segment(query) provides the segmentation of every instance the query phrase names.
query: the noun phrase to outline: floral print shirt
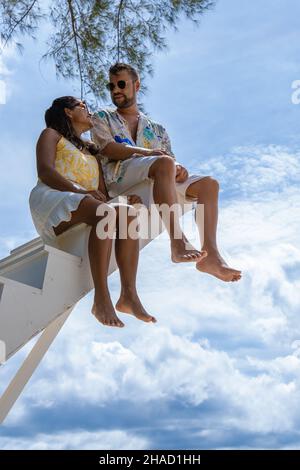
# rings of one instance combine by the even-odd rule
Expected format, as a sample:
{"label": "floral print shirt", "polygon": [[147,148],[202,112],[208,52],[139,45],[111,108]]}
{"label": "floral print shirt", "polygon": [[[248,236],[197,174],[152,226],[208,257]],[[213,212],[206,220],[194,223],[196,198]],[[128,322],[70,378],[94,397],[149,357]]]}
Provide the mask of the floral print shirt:
{"label": "floral print shirt", "polygon": [[[145,114],[140,113],[138,124],[136,142],[133,141],[127,122],[116,110],[102,109],[94,114],[93,119],[94,126],[91,132],[92,140],[99,146],[100,151],[112,142],[123,143],[132,146],[141,147],[149,149],[160,149],[165,151],[175,159],[175,156],[172,151],[169,137],[164,127],[148,118]],[[124,175],[123,160],[111,160],[106,157],[102,157],[102,166],[105,180],[108,185],[115,182],[121,181]]]}

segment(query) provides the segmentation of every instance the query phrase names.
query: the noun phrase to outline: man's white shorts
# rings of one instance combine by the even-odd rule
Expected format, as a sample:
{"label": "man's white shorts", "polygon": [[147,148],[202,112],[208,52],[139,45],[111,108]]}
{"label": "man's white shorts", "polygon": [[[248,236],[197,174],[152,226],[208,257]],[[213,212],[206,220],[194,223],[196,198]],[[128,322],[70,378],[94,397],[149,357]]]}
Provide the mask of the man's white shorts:
{"label": "man's white shorts", "polygon": [[[108,186],[108,190],[111,197],[117,196],[123,193],[132,187],[136,185],[144,180],[150,179],[148,175],[150,168],[154,161],[161,157],[158,156],[145,156],[141,157],[133,157],[125,160],[122,164],[125,171],[122,180],[118,182],[113,183]],[[187,201],[191,201],[196,200],[186,196],[186,191],[189,186],[196,181],[200,180],[206,176],[201,175],[191,174],[185,182],[181,183],[175,182],[177,193],[183,197]]]}

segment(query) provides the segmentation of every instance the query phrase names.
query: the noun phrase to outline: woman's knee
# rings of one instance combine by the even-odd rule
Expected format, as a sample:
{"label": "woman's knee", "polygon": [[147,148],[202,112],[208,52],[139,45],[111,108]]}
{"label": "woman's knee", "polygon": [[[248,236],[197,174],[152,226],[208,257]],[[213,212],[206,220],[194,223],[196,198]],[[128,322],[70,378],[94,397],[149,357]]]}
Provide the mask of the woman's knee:
{"label": "woman's knee", "polygon": [[97,222],[99,219],[106,218],[108,221],[115,222],[117,218],[117,213],[116,208],[111,205],[107,203],[100,203],[97,208],[96,213]]}
{"label": "woman's knee", "polygon": [[115,208],[108,204],[104,202],[99,201],[92,197],[86,199],[86,204],[85,213],[86,223],[89,225],[96,225],[101,219],[105,218],[110,221],[116,221],[116,212]]}
{"label": "woman's knee", "polygon": [[119,205],[115,206],[116,214],[117,221],[118,221],[123,218],[126,218],[129,222],[137,217],[138,213],[137,209],[132,205],[128,204],[117,204]]}

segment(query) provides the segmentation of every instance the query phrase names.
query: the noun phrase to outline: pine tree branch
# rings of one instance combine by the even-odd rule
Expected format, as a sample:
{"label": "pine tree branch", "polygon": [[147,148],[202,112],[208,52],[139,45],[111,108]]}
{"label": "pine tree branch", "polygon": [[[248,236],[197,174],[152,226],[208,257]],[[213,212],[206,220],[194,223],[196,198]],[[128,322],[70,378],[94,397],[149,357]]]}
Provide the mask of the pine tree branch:
{"label": "pine tree branch", "polygon": [[68,45],[69,42],[74,39],[74,35],[72,32],[72,34],[68,39],[55,49],[50,49],[42,56],[42,60],[44,58],[50,57],[49,56],[53,57],[57,54]]}
{"label": "pine tree branch", "polygon": [[28,15],[34,6],[36,4],[37,0],[33,0],[32,4],[30,6],[25,12],[22,16],[15,24],[8,33],[8,35],[3,46],[3,50],[4,49],[12,37],[13,34],[16,29],[23,21]]}
{"label": "pine tree branch", "polygon": [[77,61],[79,69],[80,80],[81,94],[81,99],[83,99],[83,76],[81,63],[79,50],[79,46],[77,38],[78,35],[77,32],[76,20],[72,3],[72,0],[67,0],[68,2],[68,6],[71,18],[72,32],[73,30],[75,44]]}
{"label": "pine tree branch", "polygon": [[42,0],[0,0],[0,11],[2,16],[0,27],[3,41],[8,42],[20,32],[32,36],[34,31],[40,24],[42,18],[49,17],[53,26],[47,45],[49,49],[42,58],[50,58],[54,60],[58,76],[74,80],[80,80],[81,98],[85,94],[92,94],[95,99],[107,97],[105,87],[107,70],[112,61],[127,61],[138,69],[142,77],[153,74],[153,67],[151,57],[154,51],[165,49],[167,45],[166,34],[169,28],[175,29],[182,15],[195,22],[203,13],[214,5],[217,0],[59,0],[45,1],[45,9],[41,13]]}
{"label": "pine tree branch", "polygon": [[117,16],[117,62],[121,61],[120,60],[120,45],[121,27],[121,11],[123,6],[124,0],[120,0]]}

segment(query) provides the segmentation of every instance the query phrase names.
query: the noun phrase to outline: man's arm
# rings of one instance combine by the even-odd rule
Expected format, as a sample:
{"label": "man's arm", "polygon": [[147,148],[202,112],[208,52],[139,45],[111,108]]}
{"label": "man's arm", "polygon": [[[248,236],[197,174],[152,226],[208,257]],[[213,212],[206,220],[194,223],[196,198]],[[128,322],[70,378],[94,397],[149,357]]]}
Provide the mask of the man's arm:
{"label": "man's arm", "polygon": [[92,139],[99,148],[100,154],[112,160],[124,160],[129,158],[136,154],[137,155],[147,156],[154,155],[160,155],[164,153],[159,149],[147,149],[129,145],[125,143],[119,143],[115,142],[105,118],[99,118],[96,114],[93,117],[93,123],[94,125],[91,131]]}
{"label": "man's arm", "polygon": [[159,149],[148,149],[115,142],[111,142],[105,147],[101,150],[101,154],[107,157],[112,160],[124,160],[129,158],[134,155],[143,156],[162,155],[165,153]]}

